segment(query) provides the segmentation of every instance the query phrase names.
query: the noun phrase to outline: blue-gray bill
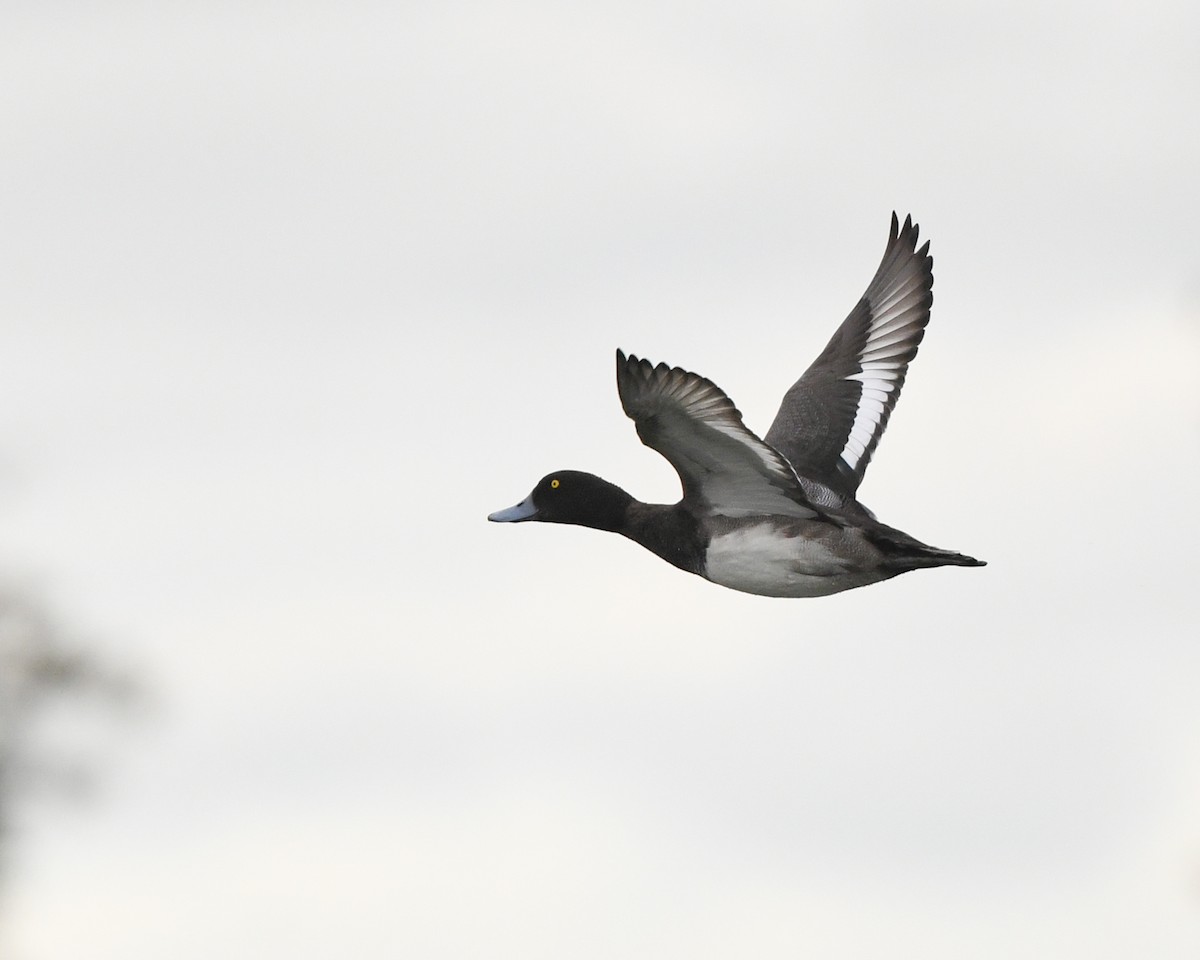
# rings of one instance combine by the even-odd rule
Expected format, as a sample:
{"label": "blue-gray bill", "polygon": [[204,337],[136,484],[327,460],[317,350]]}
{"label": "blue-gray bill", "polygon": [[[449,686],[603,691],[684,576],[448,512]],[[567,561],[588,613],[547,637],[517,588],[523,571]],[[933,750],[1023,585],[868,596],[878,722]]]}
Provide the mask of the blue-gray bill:
{"label": "blue-gray bill", "polygon": [[537,514],[537,509],[534,504],[532,497],[527,497],[524,501],[509,508],[490,513],[487,519],[494,522],[519,522],[534,519]]}

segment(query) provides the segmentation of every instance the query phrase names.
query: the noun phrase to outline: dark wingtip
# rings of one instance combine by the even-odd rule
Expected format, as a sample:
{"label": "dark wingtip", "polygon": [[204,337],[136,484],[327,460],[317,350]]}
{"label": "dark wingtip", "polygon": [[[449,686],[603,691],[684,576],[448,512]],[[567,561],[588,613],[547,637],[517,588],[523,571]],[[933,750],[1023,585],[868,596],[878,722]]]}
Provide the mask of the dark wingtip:
{"label": "dark wingtip", "polygon": [[650,362],[631,353],[627,355],[619,347],[616,352],[616,375],[618,394],[626,414],[631,416],[627,401],[627,391],[640,380],[648,382],[652,379],[654,368]]}
{"label": "dark wingtip", "polygon": [[[919,238],[920,226],[913,223],[912,214],[907,214],[901,229],[897,212],[893,209],[889,242],[889,247],[893,245],[898,241],[907,242],[908,247],[915,250]],[[921,253],[923,256],[928,247],[928,240]]]}
{"label": "dark wingtip", "polygon": [[621,348],[616,349],[616,368],[618,381],[638,370],[643,362],[635,355],[631,353],[627,355]]}

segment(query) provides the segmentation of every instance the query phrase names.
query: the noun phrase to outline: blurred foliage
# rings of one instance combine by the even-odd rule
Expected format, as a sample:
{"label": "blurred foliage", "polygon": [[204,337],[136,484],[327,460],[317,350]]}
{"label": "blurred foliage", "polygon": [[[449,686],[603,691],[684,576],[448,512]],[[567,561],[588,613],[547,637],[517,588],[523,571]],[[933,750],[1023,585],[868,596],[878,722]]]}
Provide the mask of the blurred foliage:
{"label": "blurred foliage", "polygon": [[[110,666],[75,641],[68,639],[45,610],[33,599],[21,591],[0,587],[0,874],[5,866],[5,854],[16,811],[24,799],[45,790],[75,796],[86,793],[92,785],[95,755],[80,732],[94,724],[94,711],[110,714],[138,700],[139,690],[131,674]],[[74,719],[73,735],[57,738],[49,735],[52,727],[66,719]]]}

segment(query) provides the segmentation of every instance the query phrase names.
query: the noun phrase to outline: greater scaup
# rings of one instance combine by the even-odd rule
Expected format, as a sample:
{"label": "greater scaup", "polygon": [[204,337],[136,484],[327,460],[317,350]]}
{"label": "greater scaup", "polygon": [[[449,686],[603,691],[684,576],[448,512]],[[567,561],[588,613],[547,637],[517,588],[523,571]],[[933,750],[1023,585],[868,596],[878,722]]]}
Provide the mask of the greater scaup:
{"label": "greater scaup", "polygon": [[917,250],[918,229],[907,216],[902,228],[893,212],[888,245],[878,271],[863,296],[810,367],[789,390],[764,440],[747,429],[730,398],[710,380],[682,369],[616,352],[617,384],[621,403],[643,442],[663,455],[681,476],[684,497],[675,505],[641,503],[618,486],[586,472],[560,471],[546,475],[523,502],[488,516],[496,522],[538,521],[576,524],[623,534],[678,567],[732,589],[765,596],[806,597],[826,595],[884,580],[913,569],[946,565],[983,566],[982,560],[929,546],[880,522],[855,498],[857,490],[894,407],[929,320],[933,279],[929,243]]}

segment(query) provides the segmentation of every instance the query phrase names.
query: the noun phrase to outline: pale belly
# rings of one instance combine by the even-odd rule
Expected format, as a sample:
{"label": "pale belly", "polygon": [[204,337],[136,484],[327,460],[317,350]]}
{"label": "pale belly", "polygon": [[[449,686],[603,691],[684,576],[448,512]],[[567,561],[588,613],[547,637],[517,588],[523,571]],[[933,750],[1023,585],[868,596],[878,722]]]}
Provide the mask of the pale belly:
{"label": "pale belly", "polygon": [[893,576],[895,572],[876,569],[877,555],[870,549],[834,550],[835,546],[846,548],[848,544],[826,539],[807,539],[802,536],[786,536],[767,523],[714,536],[707,549],[705,575],[710,581],[735,590],[765,596],[798,598],[823,596],[874,583]]}

